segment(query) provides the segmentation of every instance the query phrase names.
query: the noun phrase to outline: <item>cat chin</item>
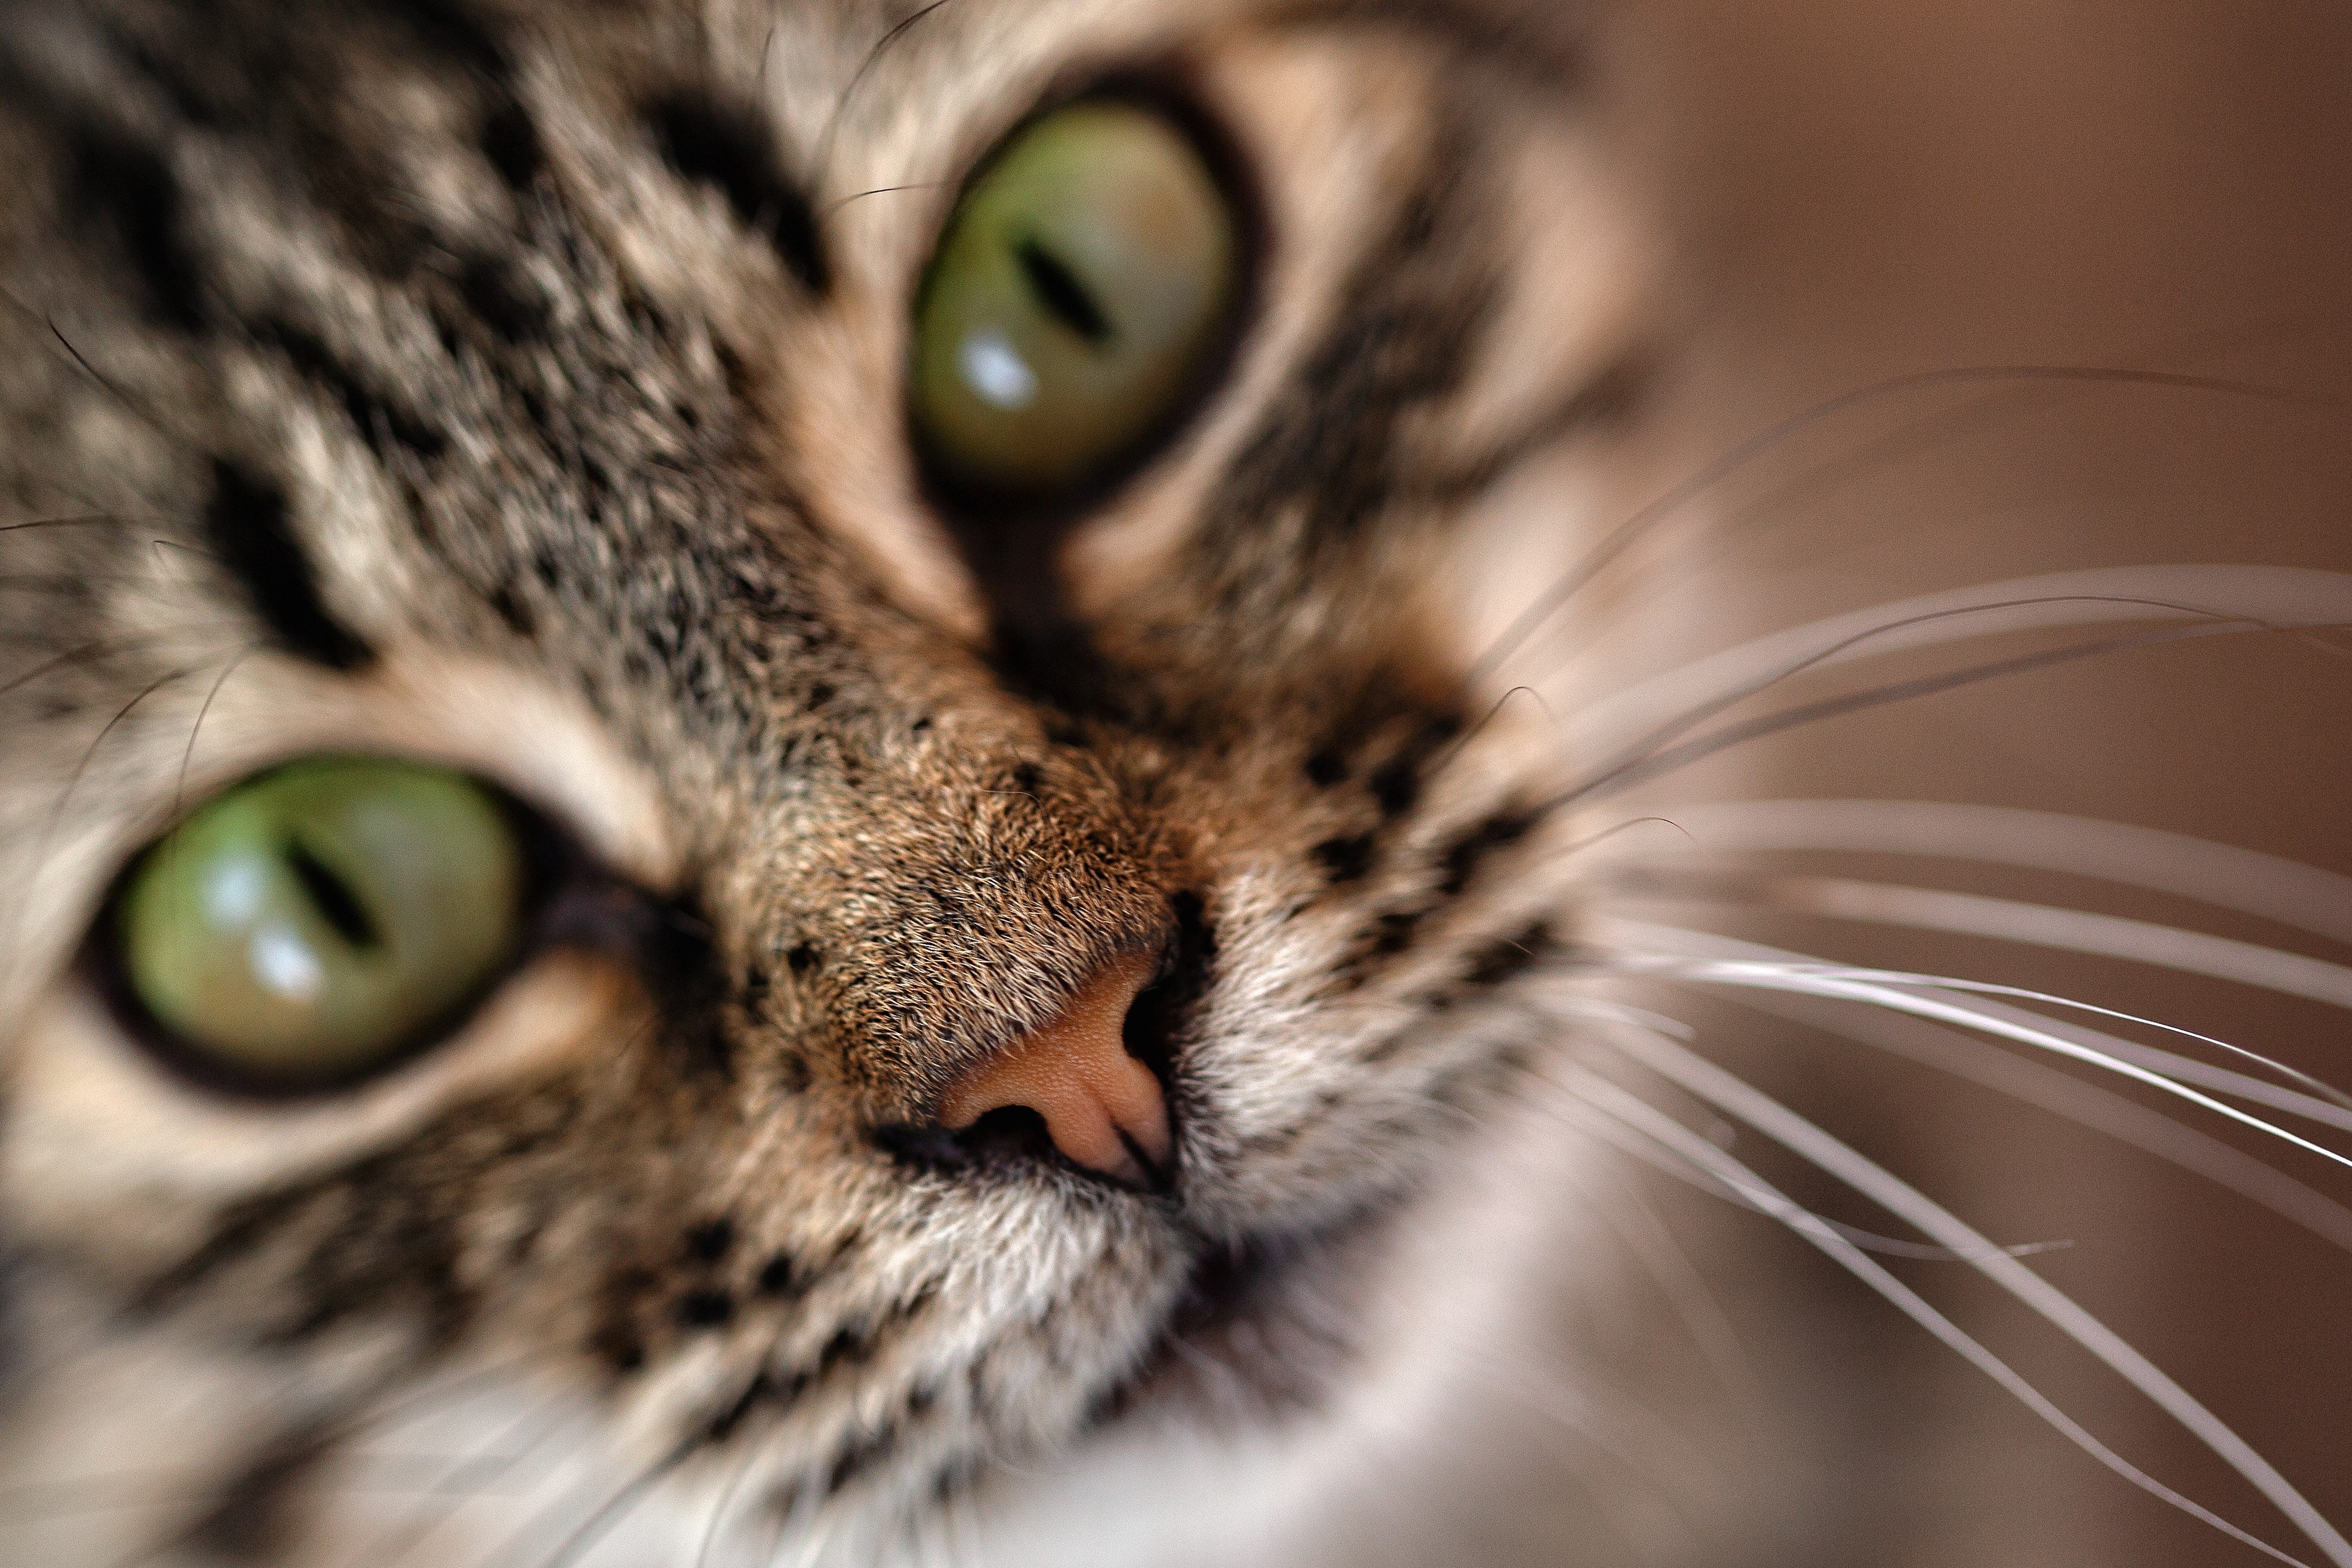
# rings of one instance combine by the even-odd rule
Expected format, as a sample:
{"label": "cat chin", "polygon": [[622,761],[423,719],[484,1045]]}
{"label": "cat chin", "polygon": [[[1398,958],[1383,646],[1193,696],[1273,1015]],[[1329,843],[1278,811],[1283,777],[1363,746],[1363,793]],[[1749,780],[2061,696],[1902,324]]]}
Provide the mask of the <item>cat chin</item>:
{"label": "cat chin", "polygon": [[1465,1267],[1507,1276],[1509,1259],[1528,1257],[1527,1239],[1515,1234],[1526,1191],[1559,1179],[1541,1152],[1558,1129],[1529,1100],[1521,1066],[1507,1066],[1487,1088],[1478,1118],[1482,1138],[1440,1140],[1344,1205],[1324,1207],[1309,1221],[1203,1239],[1160,1327],[1130,1375],[1097,1403],[1094,1437],[1118,1430],[1192,1427],[1235,1437],[1312,1424],[1378,1364],[1421,1361],[1416,1341],[1433,1318],[1432,1281],[1454,1278]]}
{"label": "cat chin", "polygon": [[1105,1401],[1102,1418],[1108,1425],[1166,1419],[1218,1426],[1254,1426],[1312,1413],[1360,1351],[1366,1279],[1372,1276],[1409,1201],[1399,1196],[1362,1208],[1320,1229],[1211,1246],[1196,1260],[1169,1319],[1135,1373]]}

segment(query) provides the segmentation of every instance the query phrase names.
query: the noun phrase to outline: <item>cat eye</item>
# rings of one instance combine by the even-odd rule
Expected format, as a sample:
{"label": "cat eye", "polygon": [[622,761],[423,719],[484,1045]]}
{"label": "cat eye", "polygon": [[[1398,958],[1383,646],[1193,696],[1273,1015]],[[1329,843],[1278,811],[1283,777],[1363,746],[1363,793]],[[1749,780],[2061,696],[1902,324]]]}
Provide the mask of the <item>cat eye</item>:
{"label": "cat eye", "polygon": [[294,1092],[344,1084],[389,1065],[479,998],[510,964],[519,949],[531,874],[516,809],[488,788],[457,771],[399,760],[336,757],[297,761],[245,780],[201,806],[132,863],[97,928],[99,956],[119,998],[164,1052],[199,1075],[254,1092]]}
{"label": "cat eye", "polygon": [[1062,105],[1019,128],[972,179],[950,218],[917,297],[910,371],[911,419],[928,466],[952,489],[1035,502],[1062,497],[1113,479],[1180,416],[1232,335],[1240,296],[1242,214],[1193,134],[1153,106],[1100,96]]}

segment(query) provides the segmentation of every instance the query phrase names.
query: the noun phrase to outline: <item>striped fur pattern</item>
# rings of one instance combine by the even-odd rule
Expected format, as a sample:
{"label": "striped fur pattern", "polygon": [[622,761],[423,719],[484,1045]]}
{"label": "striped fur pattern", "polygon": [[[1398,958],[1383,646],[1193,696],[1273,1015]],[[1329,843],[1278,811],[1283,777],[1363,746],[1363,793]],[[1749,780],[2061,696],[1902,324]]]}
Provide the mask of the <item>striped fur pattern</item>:
{"label": "striped fur pattern", "polygon": [[[161,1480],[56,1516],[43,1562],[566,1561],[651,1498],[729,1496],[727,1550],[899,1540],[1034,1456],[1195,1406],[1312,1407],[1361,1345],[1285,1304],[1417,1193],[1437,1156],[1510,1094],[1550,1027],[1535,987],[1577,940],[1559,777],[1527,704],[1495,706],[1454,540],[1531,463],[1607,446],[1633,385],[1633,245],[1578,121],[1573,20],[1551,5],[954,1],[940,5],[16,0],[0,9],[0,861],[14,889],[0,959],[7,1105],[0,1148],[15,1474],[83,1452]],[[190,800],[279,758],[336,748],[431,757],[496,779],[576,839],[606,890],[457,1036],[396,1073],[328,1102],[257,1107],[180,1082],[144,1058],[90,998],[78,947],[114,872]],[[1262,220],[1250,322],[1208,404],[1139,478],[1063,526],[1049,604],[1008,591],[1007,540],[925,498],[899,416],[908,295],[961,176],[1033,104],[1109,72],[1143,75],[1223,129]],[[1172,960],[1140,1013],[1180,1127],[1175,1194],[1143,1197],[1030,1163],[948,1169],[878,1140],[980,1056],[1042,1019],[1108,955],[1171,934]],[[611,1497],[499,1542],[336,1484],[373,1433],[493,1388],[615,1467]],[[700,1512],[646,1556],[688,1561]]]}

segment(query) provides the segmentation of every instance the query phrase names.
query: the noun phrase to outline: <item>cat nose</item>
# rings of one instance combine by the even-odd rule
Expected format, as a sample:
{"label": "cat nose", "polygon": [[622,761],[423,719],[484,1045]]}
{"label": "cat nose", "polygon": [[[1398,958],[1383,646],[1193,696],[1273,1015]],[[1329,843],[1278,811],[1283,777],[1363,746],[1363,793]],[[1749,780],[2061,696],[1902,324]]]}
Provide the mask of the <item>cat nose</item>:
{"label": "cat nose", "polygon": [[1132,1186],[1163,1187],[1172,1155],[1172,1134],[1163,1094],[1155,1073],[1128,1052],[1123,1039],[1129,1010],[1155,973],[1156,962],[1149,954],[1129,954],[1104,966],[1045,1023],[968,1071],[949,1088],[940,1106],[939,1122],[950,1131],[964,1131],[995,1110],[1027,1109],[1040,1117],[1055,1149],[1076,1165]]}

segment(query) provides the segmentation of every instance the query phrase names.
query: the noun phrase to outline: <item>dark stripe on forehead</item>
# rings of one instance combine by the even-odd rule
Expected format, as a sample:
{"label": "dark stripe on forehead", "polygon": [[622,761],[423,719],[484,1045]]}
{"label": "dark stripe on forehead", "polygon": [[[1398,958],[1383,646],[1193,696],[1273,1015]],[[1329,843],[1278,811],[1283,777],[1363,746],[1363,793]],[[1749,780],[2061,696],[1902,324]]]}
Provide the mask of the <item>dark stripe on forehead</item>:
{"label": "dark stripe on forehead", "polygon": [[813,292],[823,293],[828,287],[829,272],[814,213],[806,195],[788,175],[772,128],[753,106],[732,102],[707,93],[679,93],[656,100],[646,110],[664,156],[679,173],[719,190],[742,224],[769,243],[795,278]]}
{"label": "dark stripe on forehead", "polygon": [[[1349,538],[1380,517],[1401,494],[1413,494],[1406,418],[1459,391],[1469,372],[1479,332],[1496,306],[1499,267],[1480,223],[1475,136],[1449,115],[1414,182],[1400,197],[1385,232],[1359,259],[1340,287],[1328,328],[1299,362],[1204,507],[1201,567],[1224,580],[1229,596],[1249,596],[1276,586],[1286,599],[1302,577],[1318,577],[1326,546]],[[1290,554],[1279,561],[1266,559],[1268,522],[1286,509],[1297,509],[1302,528],[1281,545]]]}
{"label": "dark stripe on forehead", "polygon": [[239,584],[251,609],[281,649],[338,672],[354,670],[374,660],[372,645],[331,612],[320,594],[314,565],[293,528],[289,504],[282,489],[231,462],[216,459],[213,473],[213,493],[203,517],[204,532],[211,549]]}

